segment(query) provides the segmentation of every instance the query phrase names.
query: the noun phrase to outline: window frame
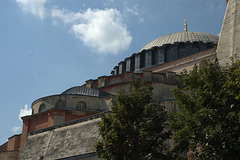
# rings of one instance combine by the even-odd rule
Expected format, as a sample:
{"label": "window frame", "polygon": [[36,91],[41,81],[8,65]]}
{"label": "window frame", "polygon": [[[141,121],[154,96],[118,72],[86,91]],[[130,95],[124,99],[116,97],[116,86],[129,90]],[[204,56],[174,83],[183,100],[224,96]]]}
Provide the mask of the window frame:
{"label": "window frame", "polygon": [[76,110],[79,111],[86,111],[87,110],[87,106],[85,102],[83,101],[81,101],[77,103],[75,107]]}

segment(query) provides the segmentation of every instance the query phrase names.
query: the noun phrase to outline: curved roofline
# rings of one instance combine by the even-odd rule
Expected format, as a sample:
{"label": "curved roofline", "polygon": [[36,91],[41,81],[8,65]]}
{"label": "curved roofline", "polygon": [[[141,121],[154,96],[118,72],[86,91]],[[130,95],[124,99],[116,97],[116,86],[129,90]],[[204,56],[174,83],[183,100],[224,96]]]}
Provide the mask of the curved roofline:
{"label": "curved roofline", "polygon": [[56,95],[51,95],[43,97],[40,98],[32,102],[32,104],[31,109],[33,105],[34,105],[40,101],[45,98],[57,97],[62,96],[76,96],[85,97],[100,98],[108,98],[113,96],[115,95],[109,94],[109,96],[98,96],[100,97],[86,95],[76,94],[58,94]]}
{"label": "curved roofline", "polygon": [[173,44],[177,42],[181,43],[182,42],[188,42],[186,41],[194,42],[198,42],[202,41],[204,43],[211,42],[217,45],[219,36],[213,34],[201,32],[195,32],[189,31],[187,32],[177,32],[164,35],[157,38],[150,42],[142,48],[139,52],[143,51],[144,50],[148,50],[154,47],[159,47],[164,45],[165,44]]}
{"label": "curved roofline", "polygon": [[95,89],[84,86],[76,86],[71,88],[70,88],[61,93],[61,95],[68,95],[70,94],[83,95],[97,97],[107,97],[112,95],[107,92],[103,91],[99,89]]}

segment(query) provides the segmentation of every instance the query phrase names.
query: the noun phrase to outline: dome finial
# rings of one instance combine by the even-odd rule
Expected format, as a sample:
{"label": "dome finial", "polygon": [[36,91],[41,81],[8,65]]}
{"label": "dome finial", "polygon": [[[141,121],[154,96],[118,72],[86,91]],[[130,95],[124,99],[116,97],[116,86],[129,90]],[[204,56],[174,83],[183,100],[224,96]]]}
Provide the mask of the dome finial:
{"label": "dome finial", "polygon": [[185,23],[185,27],[184,31],[187,32],[188,31],[187,28],[187,19],[186,18],[184,19]]}

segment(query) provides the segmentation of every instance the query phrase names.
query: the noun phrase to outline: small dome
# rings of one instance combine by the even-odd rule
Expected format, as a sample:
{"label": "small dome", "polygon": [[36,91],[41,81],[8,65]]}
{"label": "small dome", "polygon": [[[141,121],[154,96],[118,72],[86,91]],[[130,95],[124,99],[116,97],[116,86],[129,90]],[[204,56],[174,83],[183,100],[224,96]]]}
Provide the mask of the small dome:
{"label": "small dome", "polygon": [[153,47],[159,47],[164,45],[165,44],[173,44],[176,42],[186,42],[188,41],[192,43],[193,42],[198,42],[202,41],[203,43],[212,42],[213,44],[217,44],[218,43],[218,39],[219,37],[215,35],[206,33],[198,32],[178,32],[176,33],[168,34],[160,37],[154,40],[141,49],[140,51],[145,50],[151,49]]}
{"label": "small dome", "polygon": [[72,94],[77,95],[84,95],[89,96],[100,97],[104,97],[112,95],[108,93],[100,90],[98,89],[94,89],[83,86],[75,86],[77,87],[73,87],[69,89],[68,89],[61,94],[64,95]]}

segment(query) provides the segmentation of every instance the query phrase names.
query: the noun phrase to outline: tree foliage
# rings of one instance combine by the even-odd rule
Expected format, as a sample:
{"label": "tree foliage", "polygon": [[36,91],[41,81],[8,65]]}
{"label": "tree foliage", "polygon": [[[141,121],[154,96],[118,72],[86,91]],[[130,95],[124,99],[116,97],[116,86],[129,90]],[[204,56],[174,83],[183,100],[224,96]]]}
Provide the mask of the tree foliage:
{"label": "tree foliage", "polygon": [[183,158],[182,153],[190,152],[192,158],[213,160],[240,159],[240,62],[237,62],[228,67],[221,67],[219,64],[217,59],[205,63],[205,67],[199,69],[196,65],[191,72],[184,71],[181,77],[184,84],[185,88],[181,89],[176,89],[173,91],[177,101],[177,107],[176,111],[171,113],[169,117],[171,122],[171,126],[175,132],[174,139],[176,143],[173,151],[179,159]]}
{"label": "tree foliage", "polygon": [[101,138],[97,142],[95,146],[98,154],[99,158],[110,159],[122,160],[127,159],[131,160],[152,159],[167,159],[167,144],[164,142],[170,137],[170,132],[166,130],[166,126],[167,114],[163,106],[158,103],[151,103],[152,95],[152,88],[148,86],[144,83],[139,83],[135,80],[136,81],[132,81],[128,92],[121,90],[115,98],[113,102],[112,112],[108,114],[102,114],[101,118],[102,120],[99,124],[99,131]]}

